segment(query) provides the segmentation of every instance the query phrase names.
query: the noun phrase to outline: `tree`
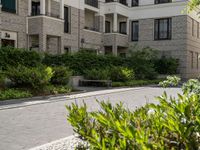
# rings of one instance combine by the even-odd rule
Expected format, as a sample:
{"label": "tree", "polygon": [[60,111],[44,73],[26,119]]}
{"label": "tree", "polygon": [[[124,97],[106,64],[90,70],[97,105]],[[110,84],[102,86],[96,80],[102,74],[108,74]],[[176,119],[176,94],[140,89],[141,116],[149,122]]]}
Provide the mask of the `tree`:
{"label": "tree", "polygon": [[190,0],[188,3],[189,11],[191,11],[198,7],[199,5],[200,7],[200,0]]}

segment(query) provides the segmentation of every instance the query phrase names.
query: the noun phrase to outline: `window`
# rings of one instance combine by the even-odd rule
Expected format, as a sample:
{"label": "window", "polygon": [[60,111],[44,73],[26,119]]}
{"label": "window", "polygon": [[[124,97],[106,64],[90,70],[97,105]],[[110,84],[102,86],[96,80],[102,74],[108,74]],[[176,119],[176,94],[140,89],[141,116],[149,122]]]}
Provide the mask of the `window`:
{"label": "window", "polygon": [[172,29],[171,23],[172,25],[171,20],[171,18],[167,18],[163,19],[156,19],[155,22],[154,29],[155,27],[154,34],[154,39],[157,40],[167,40],[171,39],[171,27]]}
{"label": "window", "polygon": [[106,21],[105,24],[105,31],[106,33],[110,33],[111,31],[111,23],[108,21]]}
{"label": "window", "polygon": [[155,0],[155,4],[156,4],[169,3],[173,1],[171,0]]}
{"label": "window", "polygon": [[132,7],[140,6],[139,5],[139,0],[132,0]]}
{"label": "window", "polygon": [[64,47],[64,53],[66,54],[70,54],[70,47]]}
{"label": "window", "polygon": [[199,55],[200,54],[196,53],[196,67],[198,70],[199,66]]}
{"label": "window", "polygon": [[70,31],[70,19],[69,15],[70,17],[69,8],[68,7],[64,7],[64,21],[65,19],[64,24],[64,31],[65,33],[69,33]]}
{"label": "window", "polygon": [[126,34],[126,30],[127,26],[126,27],[126,22],[120,22],[119,31],[121,34]]}
{"label": "window", "polygon": [[35,16],[40,15],[40,2],[32,2],[32,16]]}
{"label": "window", "polygon": [[2,7],[2,11],[4,11],[12,13],[16,13],[16,0],[1,0]]}
{"label": "window", "polygon": [[194,67],[194,63],[193,65],[194,61],[193,57],[193,53],[194,52],[190,51],[191,64],[191,66],[192,70]]}
{"label": "window", "polygon": [[132,41],[138,41],[139,37],[139,22],[137,21],[133,21],[132,24],[132,34],[131,38],[132,36]]}
{"label": "window", "polygon": [[194,19],[192,19],[192,36],[194,36]]}
{"label": "window", "polygon": [[199,38],[199,22],[197,22],[197,38]]}

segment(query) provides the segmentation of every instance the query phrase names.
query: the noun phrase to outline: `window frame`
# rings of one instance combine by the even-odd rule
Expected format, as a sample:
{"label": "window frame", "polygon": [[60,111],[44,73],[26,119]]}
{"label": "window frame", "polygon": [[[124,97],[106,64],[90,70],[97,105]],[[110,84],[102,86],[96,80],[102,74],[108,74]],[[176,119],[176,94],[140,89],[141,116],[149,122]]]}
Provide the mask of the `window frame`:
{"label": "window frame", "polygon": [[[131,24],[131,41],[139,41],[139,21],[132,21]],[[137,35],[138,35],[136,40],[134,37],[133,30],[133,24],[136,23],[138,24],[138,28]]]}
{"label": "window frame", "polygon": [[[134,7],[140,6],[139,5],[139,0],[132,0],[131,2],[131,6]],[[133,1],[138,1],[135,3],[137,3],[136,5]]]}
{"label": "window frame", "polygon": [[168,0],[167,2],[163,2],[160,0],[155,0],[154,3],[155,4],[161,4],[172,3],[172,0]]}
{"label": "window frame", "polygon": [[[70,7],[65,5],[64,8],[64,33],[70,34],[71,32],[71,8]],[[65,11],[67,8],[68,12],[67,17],[66,16],[65,15]],[[66,21],[66,17],[67,18],[67,21]],[[66,26],[67,24],[67,28]]]}
{"label": "window frame", "polygon": [[7,8],[5,8],[2,1],[1,0],[2,9],[0,9],[4,12],[15,14],[17,14],[17,10],[18,6],[17,8],[18,4],[18,0],[13,0],[15,3],[15,9],[14,10]]}
{"label": "window frame", "polygon": [[[121,22],[119,22],[119,33],[122,34],[127,34],[127,22],[123,21]],[[125,25],[125,32],[123,32],[123,28],[122,30],[123,25]]]}
{"label": "window frame", "polygon": [[[171,40],[172,38],[172,18],[161,18],[159,19],[155,19],[154,22],[154,39],[155,41],[162,40]],[[160,21],[162,21],[163,20],[167,20],[167,37],[165,38],[161,38],[160,35]],[[158,25],[156,25],[157,23],[158,21]]]}

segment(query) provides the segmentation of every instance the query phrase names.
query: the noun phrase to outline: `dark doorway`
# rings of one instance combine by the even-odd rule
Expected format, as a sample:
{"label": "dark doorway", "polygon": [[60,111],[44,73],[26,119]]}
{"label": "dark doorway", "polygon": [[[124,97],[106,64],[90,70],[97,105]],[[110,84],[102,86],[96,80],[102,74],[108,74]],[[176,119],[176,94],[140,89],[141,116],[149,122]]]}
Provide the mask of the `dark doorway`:
{"label": "dark doorway", "polygon": [[11,47],[15,47],[15,41],[13,40],[2,39],[1,43],[2,45],[2,47],[11,46]]}

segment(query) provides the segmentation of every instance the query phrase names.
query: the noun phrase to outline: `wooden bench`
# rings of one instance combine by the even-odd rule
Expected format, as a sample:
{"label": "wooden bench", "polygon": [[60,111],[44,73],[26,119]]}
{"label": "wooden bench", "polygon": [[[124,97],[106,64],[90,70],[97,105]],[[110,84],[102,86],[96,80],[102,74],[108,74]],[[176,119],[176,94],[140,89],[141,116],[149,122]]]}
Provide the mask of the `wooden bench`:
{"label": "wooden bench", "polygon": [[87,80],[83,79],[85,80],[79,80],[79,86],[87,86],[102,87],[106,87],[104,86],[108,87],[112,87],[112,81],[110,80]]}

